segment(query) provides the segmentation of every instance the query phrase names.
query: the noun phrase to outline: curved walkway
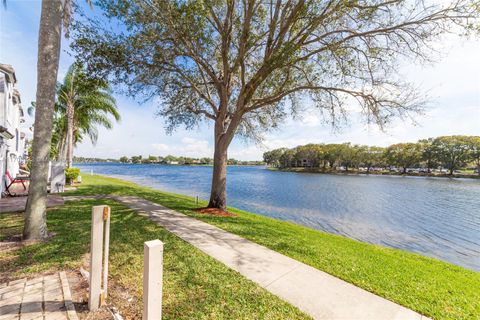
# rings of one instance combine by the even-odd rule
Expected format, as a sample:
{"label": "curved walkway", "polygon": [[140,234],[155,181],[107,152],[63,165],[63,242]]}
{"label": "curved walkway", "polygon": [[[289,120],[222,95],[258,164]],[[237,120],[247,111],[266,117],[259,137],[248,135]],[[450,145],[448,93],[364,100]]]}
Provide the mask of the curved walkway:
{"label": "curved walkway", "polygon": [[371,293],[305,264],[250,241],[211,225],[149,201],[136,197],[113,197],[118,201],[146,216],[169,231],[258,284],[269,291],[296,306],[316,319],[383,319],[428,319],[417,313]]}
{"label": "curved walkway", "polygon": [[[429,319],[418,313],[371,293],[305,264],[243,238],[201,221],[141,198],[128,196],[112,196],[111,198],[128,206],[209,255],[251,280],[310,315],[315,319],[354,319],[358,320],[417,319]],[[77,197],[66,197],[65,200],[72,200]]]}

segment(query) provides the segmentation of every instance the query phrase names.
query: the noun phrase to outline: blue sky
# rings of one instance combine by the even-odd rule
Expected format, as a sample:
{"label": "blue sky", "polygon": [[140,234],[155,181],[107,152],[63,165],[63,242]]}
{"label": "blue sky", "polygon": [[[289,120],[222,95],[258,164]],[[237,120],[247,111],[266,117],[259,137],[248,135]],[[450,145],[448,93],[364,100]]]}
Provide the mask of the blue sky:
{"label": "blue sky", "polygon": [[[280,147],[291,147],[312,142],[317,143],[349,142],[383,146],[398,142],[415,141],[422,138],[453,134],[480,135],[480,40],[447,36],[437,43],[436,47],[441,52],[433,65],[404,64],[400,67],[405,79],[420,87],[430,98],[429,106],[425,113],[415,117],[415,122],[398,120],[388,127],[385,133],[372,126],[368,126],[363,123],[355,106],[351,107],[349,124],[344,126],[339,132],[333,132],[329,126],[323,123],[319,113],[305,105],[302,119],[288,119],[277,131],[267,134],[263,143],[258,145],[237,139],[233,141],[228,156],[244,160],[258,160],[265,150]],[[153,101],[142,105],[116,94],[117,101],[123,120],[110,131],[100,129],[100,137],[96,146],[92,146],[90,142],[85,142],[77,147],[75,154],[79,156],[89,156],[118,158],[124,155],[165,155],[169,154],[199,157],[212,156],[213,152],[212,136],[213,129],[211,124],[204,124],[196,129],[189,131],[179,129],[169,136],[165,132],[163,119],[155,117],[157,107]],[[15,68],[18,80],[18,87],[22,95],[23,106],[27,107],[35,99],[37,43],[40,11],[40,1],[19,1],[9,0],[7,10],[0,8],[0,62],[10,64]],[[62,79],[73,59],[68,53],[68,42],[64,39],[58,79]]]}

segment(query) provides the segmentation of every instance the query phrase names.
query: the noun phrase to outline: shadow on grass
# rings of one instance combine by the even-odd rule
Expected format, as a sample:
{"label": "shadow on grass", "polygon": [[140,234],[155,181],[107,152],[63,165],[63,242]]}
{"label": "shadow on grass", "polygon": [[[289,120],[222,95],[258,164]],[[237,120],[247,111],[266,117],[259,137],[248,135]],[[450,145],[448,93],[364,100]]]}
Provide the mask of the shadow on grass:
{"label": "shadow on grass", "polygon": [[[33,244],[1,256],[2,261],[9,261],[4,265],[0,266],[2,274],[8,274],[11,279],[33,275],[38,272],[43,272],[70,269],[77,269],[81,266],[84,255],[89,252],[91,220],[91,207],[95,205],[106,204],[112,207],[111,223],[109,283],[110,301],[125,315],[133,319],[141,318],[142,308],[143,245],[146,240],[161,239],[164,243],[164,276],[163,319],[309,319],[297,309],[276,297],[167,231],[122,205],[110,200],[96,200],[70,201],[61,207],[53,208],[48,211],[47,220],[49,231],[57,234],[47,242]],[[97,194],[112,192],[114,188],[96,188]]]}
{"label": "shadow on grass", "polygon": [[205,201],[196,206],[193,198],[146,188],[130,182],[101,176],[87,176],[84,184],[73,194],[84,195],[106,194],[138,196],[194,217],[246,238],[345,280],[367,290],[426,315],[440,319],[477,319],[480,315],[480,273],[434,259],[416,254],[369,244],[285,222],[231,208],[228,210],[237,213],[238,217],[219,217],[200,214],[190,211],[197,207],[205,206]]}

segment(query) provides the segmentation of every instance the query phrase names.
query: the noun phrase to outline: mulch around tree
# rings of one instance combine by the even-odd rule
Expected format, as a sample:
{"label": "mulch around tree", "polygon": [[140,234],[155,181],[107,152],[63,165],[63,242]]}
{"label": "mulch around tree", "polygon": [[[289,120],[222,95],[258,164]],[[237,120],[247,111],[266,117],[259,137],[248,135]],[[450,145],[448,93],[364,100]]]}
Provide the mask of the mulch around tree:
{"label": "mulch around tree", "polygon": [[211,208],[203,207],[205,208],[200,208],[194,209],[194,211],[199,213],[208,215],[224,217],[236,217],[237,215],[233,213],[216,208]]}

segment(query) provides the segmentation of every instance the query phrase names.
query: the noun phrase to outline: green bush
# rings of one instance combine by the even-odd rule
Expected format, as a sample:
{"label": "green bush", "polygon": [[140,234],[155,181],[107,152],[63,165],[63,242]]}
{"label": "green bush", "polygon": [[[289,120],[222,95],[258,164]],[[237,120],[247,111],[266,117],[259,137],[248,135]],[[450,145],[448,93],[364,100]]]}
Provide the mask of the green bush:
{"label": "green bush", "polygon": [[72,184],[78,177],[80,173],[80,169],[78,168],[68,168],[65,170],[66,182]]}

